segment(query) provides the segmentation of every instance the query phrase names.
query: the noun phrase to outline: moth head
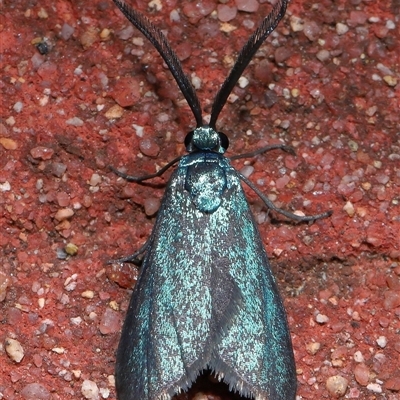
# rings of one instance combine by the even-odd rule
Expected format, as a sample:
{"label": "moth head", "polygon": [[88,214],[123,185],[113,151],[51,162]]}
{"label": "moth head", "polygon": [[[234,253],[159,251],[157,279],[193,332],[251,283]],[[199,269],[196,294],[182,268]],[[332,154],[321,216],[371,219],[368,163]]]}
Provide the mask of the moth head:
{"label": "moth head", "polygon": [[241,50],[233,67],[218,92],[213,102],[208,126],[203,124],[202,111],[200,103],[194,88],[189,79],[184,73],[178,57],[171,47],[162,31],[150,22],[148,18],[130,6],[123,0],[112,0],[133,25],[147,37],[157,50],[168,66],[179,87],[194,115],[197,128],[188,134],[185,139],[186,150],[190,152],[199,151],[210,151],[222,154],[228,149],[229,141],[225,134],[217,131],[215,127],[220,113],[238,80],[256,52],[264,41],[271,33],[285,14],[288,0],[278,0],[274,6],[270,14],[265,17],[260,25],[252,34]]}
{"label": "moth head", "polygon": [[187,152],[202,151],[209,151],[216,152],[222,154],[226,151],[229,146],[229,141],[226,135],[222,132],[218,132],[210,126],[201,126],[188,133],[185,139],[185,144]]}

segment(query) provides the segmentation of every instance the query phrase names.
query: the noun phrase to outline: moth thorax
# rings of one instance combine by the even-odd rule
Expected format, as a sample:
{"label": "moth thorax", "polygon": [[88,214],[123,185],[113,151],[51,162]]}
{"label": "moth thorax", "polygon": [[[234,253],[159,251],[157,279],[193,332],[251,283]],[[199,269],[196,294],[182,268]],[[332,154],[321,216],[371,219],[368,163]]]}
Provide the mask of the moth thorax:
{"label": "moth thorax", "polygon": [[229,142],[225,134],[216,131],[209,126],[203,126],[197,128],[188,134],[185,140],[187,151],[192,152],[197,150],[204,151],[211,151],[219,153],[224,153],[228,147]]}

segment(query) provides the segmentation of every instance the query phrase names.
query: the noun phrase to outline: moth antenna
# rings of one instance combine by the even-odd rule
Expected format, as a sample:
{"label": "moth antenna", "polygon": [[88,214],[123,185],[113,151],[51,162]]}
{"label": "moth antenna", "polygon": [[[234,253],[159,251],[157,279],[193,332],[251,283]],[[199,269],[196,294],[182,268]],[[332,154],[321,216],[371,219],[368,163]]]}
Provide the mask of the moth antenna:
{"label": "moth antenna", "polygon": [[227,78],[224,82],[216,96],[213,104],[209,126],[215,130],[216,122],[221,111],[225,104],[228,97],[238,80],[256,52],[267,37],[271,34],[285,14],[288,2],[288,0],[278,0],[269,15],[265,17],[260,25],[252,35],[242,49],[234,65]]}
{"label": "moth antenna", "polygon": [[187,101],[191,109],[196,120],[197,127],[203,126],[202,113],[200,103],[195,91],[188,78],[184,73],[180,62],[176,54],[172,49],[165,36],[149,19],[134,9],[123,1],[117,0],[113,0],[116,5],[129,21],[150,41],[162,57],[168,66],[180,89]]}

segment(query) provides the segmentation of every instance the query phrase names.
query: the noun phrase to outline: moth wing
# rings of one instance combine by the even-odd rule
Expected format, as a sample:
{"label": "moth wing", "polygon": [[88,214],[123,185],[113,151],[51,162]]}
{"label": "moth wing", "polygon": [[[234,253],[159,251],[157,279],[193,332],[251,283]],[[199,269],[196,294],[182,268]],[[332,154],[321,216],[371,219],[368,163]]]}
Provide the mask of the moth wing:
{"label": "moth wing", "polygon": [[189,387],[201,370],[205,369],[211,353],[206,344],[211,342],[213,333],[211,328],[212,312],[210,286],[211,269],[207,254],[199,236],[200,232],[194,229],[195,209],[184,187],[186,175],[185,170],[178,168],[172,176],[166,190],[150,240],[149,250],[143,261],[141,272],[131,298],[117,353],[116,378],[117,391],[120,400],[142,400],[169,399],[173,394]]}
{"label": "moth wing", "polygon": [[284,400],[295,399],[296,389],[296,380],[295,363],[285,310],[255,222],[237,175],[233,170],[231,177],[233,190],[227,194],[222,208],[230,217],[230,223],[227,231],[223,232],[218,228],[213,234],[218,237],[220,258],[224,262],[218,266],[224,269],[226,274],[238,285],[241,299],[237,309],[226,318],[230,322],[221,330],[219,340],[215,347],[211,366],[224,380],[230,387],[246,397],[252,395],[258,400]]}

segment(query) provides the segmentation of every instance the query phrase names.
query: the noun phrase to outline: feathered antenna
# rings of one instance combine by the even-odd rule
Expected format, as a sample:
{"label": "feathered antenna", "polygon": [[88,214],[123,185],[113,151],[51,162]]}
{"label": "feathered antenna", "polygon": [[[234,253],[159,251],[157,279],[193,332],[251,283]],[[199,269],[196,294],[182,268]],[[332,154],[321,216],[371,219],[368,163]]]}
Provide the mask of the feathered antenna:
{"label": "feathered antenna", "polygon": [[283,0],[278,0],[269,15],[263,19],[262,23],[252,35],[242,49],[228,77],[224,82],[215,98],[212,108],[211,116],[209,126],[214,129],[219,115],[228,97],[238,80],[256,52],[267,37],[271,34],[285,14],[288,2]]}
{"label": "feathered antenna", "polygon": [[202,112],[199,100],[193,87],[188,78],[184,73],[180,62],[176,54],[172,49],[164,34],[155,26],[151,23],[149,19],[135,10],[124,2],[119,0],[112,0],[126,17],[154,46],[167,64],[179,87],[182,93],[186,99],[193,113],[196,120],[197,127],[203,126]]}

